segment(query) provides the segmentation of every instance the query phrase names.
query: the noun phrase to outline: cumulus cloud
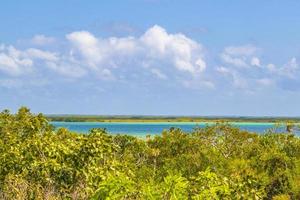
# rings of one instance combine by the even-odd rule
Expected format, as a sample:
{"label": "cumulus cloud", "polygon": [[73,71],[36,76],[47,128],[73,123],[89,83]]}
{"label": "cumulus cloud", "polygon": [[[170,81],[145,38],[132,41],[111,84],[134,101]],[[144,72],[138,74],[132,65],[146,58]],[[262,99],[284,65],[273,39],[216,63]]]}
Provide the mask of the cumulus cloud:
{"label": "cumulus cloud", "polygon": [[259,49],[256,47],[252,45],[245,45],[241,46],[230,46],[225,48],[221,54],[221,58],[224,63],[232,65],[236,67],[247,67],[250,65],[255,66],[259,66],[260,62],[258,58],[257,57],[253,57],[258,51]]}
{"label": "cumulus cloud", "polygon": [[248,87],[248,80],[241,75],[237,70],[232,68],[221,66],[216,68],[216,71],[222,75],[230,79],[231,84],[236,88],[240,89],[244,89]]}
{"label": "cumulus cloud", "polygon": [[17,76],[30,71],[32,70],[33,62],[30,58],[23,54],[23,52],[18,50],[12,46],[5,46],[3,45],[0,51],[0,71],[12,76]]}
{"label": "cumulus cloud", "polygon": [[240,90],[247,94],[254,94],[256,90],[257,91],[262,89],[269,88],[274,86],[276,81],[273,77],[268,77],[267,73],[265,72],[260,73],[255,76],[251,76],[251,68],[249,73],[245,73],[242,71],[237,70],[233,68],[220,66],[222,67],[216,67],[216,71],[223,76],[226,77],[232,87]]}
{"label": "cumulus cloud", "polygon": [[300,76],[298,76],[299,74],[299,63],[298,65],[297,61],[295,57],[293,58],[287,63],[282,67],[277,70],[277,73],[281,75],[286,76],[293,79]]}
{"label": "cumulus cloud", "polygon": [[52,52],[39,50],[39,49],[30,48],[22,52],[22,55],[25,57],[27,57],[34,60],[35,59],[50,61],[58,61],[59,59],[58,55],[57,54]]}
{"label": "cumulus cloud", "polygon": [[237,58],[235,58],[228,54],[222,54],[221,57],[224,62],[228,64],[230,64],[234,66],[241,67],[246,67],[248,66],[246,62],[245,57]]}
{"label": "cumulus cloud", "polygon": [[99,49],[98,41],[96,37],[90,33],[86,31],[81,31],[79,32],[74,32],[70,34],[69,33],[66,37],[71,43],[74,47],[80,54],[83,58],[85,58],[90,65],[92,65],[100,61],[102,57],[103,56],[100,47]]}
{"label": "cumulus cloud", "polygon": [[[85,81],[114,81],[127,82],[138,80],[149,80],[149,79],[179,83],[188,88],[216,88],[217,84],[226,85],[243,90],[251,88],[273,87],[282,83],[286,85],[287,79],[296,80],[300,74],[299,65],[295,57],[283,65],[267,64],[260,57],[260,48],[253,45],[229,46],[224,48],[219,55],[220,59],[216,63],[218,67],[210,66],[206,56],[206,49],[198,42],[181,33],[169,33],[162,26],[154,25],[139,36],[117,37],[99,37],[87,31],[76,31],[65,35],[64,41],[42,35],[36,35],[32,40],[33,44],[45,46],[35,46],[22,49],[11,45],[0,44],[0,78],[2,78],[2,85],[20,85],[17,79],[24,76],[28,76],[40,78],[76,80],[81,79]],[[47,48],[48,44],[61,41],[60,49]],[[288,83],[293,83],[298,81],[288,81]]]}
{"label": "cumulus cloud", "polygon": [[26,74],[31,73],[34,71],[34,67],[37,63],[42,62],[49,61],[56,62],[60,60],[59,56],[55,53],[34,48],[31,48],[23,50],[18,49],[12,46],[8,46],[2,45],[2,47],[0,50],[0,71],[12,76],[18,76]]}
{"label": "cumulus cloud", "polygon": [[[247,92],[251,91],[252,94],[254,91],[263,87],[268,87],[273,85],[274,81],[270,78],[266,78],[268,75],[268,71],[262,66],[260,58],[258,56],[259,48],[255,46],[247,44],[249,45],[233,46],[225,47],[223,51],[220,56],[222,62],[225,66],[217,67],[216,70],[221,75],[226,77],[234,88],[242,89]],[[268,68],[272,68],[271,64]]]}
{"label": "cumulus cloud", "polygon": [[71,44],[72,48],[71,53],[74,59],[77,59],[77,61],[89,68],[100,76],[102,74],[104,78],[111,77],[113,76],[111,70],[115,68],[121,67],[128,64],[129,60],[135,59],[138,54],[137,49],[136,39],[131,37],[121,38],[117,38],[113,37],[104,39],[95,37],[94,35],[88,32],[84,31],[70,33],[66,37]]}
{"label": "cumulus cloud", "polygon": [[145,49],[149,51],[146,55],[146,57],[150,57],[152,59],[158,58],[167,59],[171,60],[172,62],[178,70],[183,71],[189,72],[193,74],[203,72],[206,68],[206,64],[203,57],[203,50],[202,45],[189,38],[182,34],[168,34],[165,29],[161,27],[156,25],[148,30],[140,39],[141,43]]}
{"label": "cumulus cloud", "polygon": [[176,81],[182,82],[190,77],[202,78],[207,66],[204,54],[204,49],[202,45],[181,33],[170,34],[162,27],[156,25],[146,30],[146,32],[138,37],[111,37],[105,38],[99,37],[87,31],[77,31],[66,34],[64,44],[64,49],[56,49],[56,51],[48,51],[46,45],[59,41],[54,38],[43,35],[37,35],[32,38],[32,44],[43,46],[43,49],[37,48],[18,49],[12,46],[0,45],[0,72],[4,73],[11,76],[19,76],[36,72],[44,75],[46,70],[53,72],[62,77],[77,79],[88,76],[94,78],[102,80],[118,80],[121,76],[123,81],[126,77],[133,77],[129,74],[142,74],[141,70],[147,71],[157,78],[164,80],[172,78]]}
{"label": "cumulus cloud", "polygon": [[[274,64],[264,64],[258,56],[259,48],[251,45],[245,45],[243,46],[233,46],[224,48],[224,49],[220,56],[222,62],[224,66],[218,67],[216,69],[217,72],[226,78],[231,84],[233,86],[237,88],[247,89],[251,89],[253,91],[259,89],[272,87],[276,86],[282,88],[282,84],[284,83],[284,88],[287,89],[286,85],[288,79],[296,80],[300,74],[300,68],[298,63],[295,57],[290,59],[288,62],[280,67],[278,67]],[[288,81],[291,85],[293,81]]]}
{"label": "cumulus cloud", "polygon": [[285,64],[281,67],[277,67],[276,65],[272,64],[270,64],[266,65],[266,70],[271,73],[271,74],[276,76],[283,77],[290,79],[295,79],[299,77],[300,69],[299,65],[296,58],[294,57],[293,57]]}
{"label": "cumulus cloud", "polygon": [[124,37],[118,38],[114,37],[108,38],[99,38],[88,32],[84,31],[74,32],[67,35],[66,37],[70,42],[72,44],[73,50],[82,61],[86,63],[91,68],[102,71],[102,70],[111,71],[111,68],[117,68],[129,64],[129,62],[136,62],[133,64],[138,65],[148,63],[149,66],[152,62],[164,64],[168,63],[168,65],[180,71],[192,74],[198,74],[204,71],[206,67],[206,63],[204,59],[202,45],[196,42],[182,34],[169,34],[166,30],[161,27],[156,25],[147,30],[141,37]]}
{"label": "cumulus cloud", "polygon": [[265,69],[268,74],[272,79],[272,84],[275,85],[275,84],[279,87],[285,90],[298,91],[299,86],[300,68],[296,58],[292,57],[288,62],[280,67],[279,65],[279,67],[274,64],[270,64],[266,65]]}

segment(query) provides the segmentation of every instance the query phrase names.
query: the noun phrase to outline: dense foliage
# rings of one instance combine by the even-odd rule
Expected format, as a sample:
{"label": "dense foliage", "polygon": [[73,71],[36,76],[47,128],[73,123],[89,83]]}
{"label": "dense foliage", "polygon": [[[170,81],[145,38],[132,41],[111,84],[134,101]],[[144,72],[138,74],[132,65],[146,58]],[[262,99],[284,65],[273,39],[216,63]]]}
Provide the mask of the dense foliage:
{"label": "dense foliage", "polygon": [[259,135],[238,129],[223,123],[208,127],[195,129],[192,133],[187,133],[175,128],[165,131],[161,135],[144,139],[123,135],[111,136],[103,129],[93,129],[87,135],[73,133],[65,129],[54,130],[43,115],[34,115],[26,108],[21,108],[17,114],[11,114],[6,110],[0,114],[0,199],[150,199],[276,199],[300,199],[300,139],[291,133],[277,134],[270,132],[263,135]]}

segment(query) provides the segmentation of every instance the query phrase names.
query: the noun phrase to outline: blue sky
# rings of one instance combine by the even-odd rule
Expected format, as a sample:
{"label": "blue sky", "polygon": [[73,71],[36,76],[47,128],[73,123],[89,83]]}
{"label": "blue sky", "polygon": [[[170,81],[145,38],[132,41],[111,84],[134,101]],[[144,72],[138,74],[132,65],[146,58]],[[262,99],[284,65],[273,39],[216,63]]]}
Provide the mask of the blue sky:
{"label": "blue sky", "polygon": [[30,107],[32,111],[56,114],[121,114],[154,115],[233,115],[256,116],[300,116],[299,104],[300,96],[300,67],[299,63],[300,47],[300,2],[295,0],[282,1],[236,0],[227,1],[197,0],[175,1],[167,0],[85,1],[81,0],[23,1],[12,0],[0,2],[0,109],[8,108],[15,112],[22,105]]}

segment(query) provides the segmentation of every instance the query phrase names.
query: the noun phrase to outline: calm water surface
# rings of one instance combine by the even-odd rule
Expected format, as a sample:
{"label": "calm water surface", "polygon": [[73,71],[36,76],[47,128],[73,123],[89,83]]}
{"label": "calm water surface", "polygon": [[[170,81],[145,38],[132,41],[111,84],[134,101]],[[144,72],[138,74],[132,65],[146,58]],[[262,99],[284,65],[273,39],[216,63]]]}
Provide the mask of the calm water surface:
{"label": "calm water surface", "polygon": [[[145,123],[111,122],[54,122],[50,122],[57,128],[64,127],[69,129],[69,130],[81,133],[87,133],[90,129],[95,128],[106,128],[107,131],[112,134],[126,134],[130,135],[143,137],[149,134],[151,135],[160,134],[164,130],[169,129],[172,127],[176,127],[188,132],[192,131],[195,127],[204,127],[208,125],[212,125],[214,123],[206,123],[184,122],[155,122],[151,123],[147,122]],[[260,133],[264,133],[270,129],[275,128],[275,123],[249,123],[245,122],[239,123],[241,122],[231,123],[231,124],[244,130]],[[276,129],[277,132],[285,132],[285,127],[281,127]]]}

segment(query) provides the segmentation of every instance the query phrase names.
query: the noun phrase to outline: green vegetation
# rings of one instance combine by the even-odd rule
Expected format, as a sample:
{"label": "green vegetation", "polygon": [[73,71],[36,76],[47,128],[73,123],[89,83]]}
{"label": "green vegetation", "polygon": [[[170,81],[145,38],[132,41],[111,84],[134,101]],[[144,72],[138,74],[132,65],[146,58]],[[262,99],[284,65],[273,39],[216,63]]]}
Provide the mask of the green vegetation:
{"label": "green vegetation", "polygon": [[300,117],[218,117],[184,116],[126,116],[128,115],[120,116],[112,116],[90,115],[46,115],[47,119],[50,121],[78,122],[264,122],[283,123],[281,122],[288,123],[286,122],[300,123]]}
{"label": "green vegetation", "polygon": [[270,199],[300,199],[300,139],[291,133],[276,134],[271,132],[264,135],[259,135],[240,130],[225,123],[221,123],[214,126],[195,129],[192,134],[187,134],[178,129],[171,129],[154,138],[148,137],[145,140],[125,135],[112,136],[101,129],[93,129],[87,135],[73,133],[63,128],[55,131],[42,114],[34,115],[26,108],[21,108],[17,114],[11,114],[6,110],[0,113],[0,199],[129,199],[144,199],[148,200],[161,199],[169,200],[182,199]]}

